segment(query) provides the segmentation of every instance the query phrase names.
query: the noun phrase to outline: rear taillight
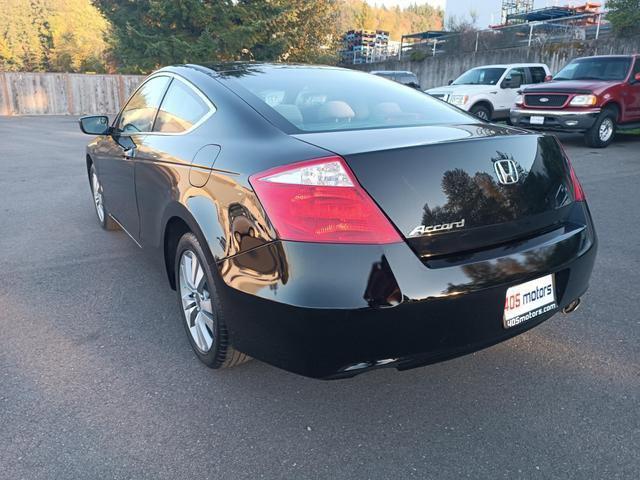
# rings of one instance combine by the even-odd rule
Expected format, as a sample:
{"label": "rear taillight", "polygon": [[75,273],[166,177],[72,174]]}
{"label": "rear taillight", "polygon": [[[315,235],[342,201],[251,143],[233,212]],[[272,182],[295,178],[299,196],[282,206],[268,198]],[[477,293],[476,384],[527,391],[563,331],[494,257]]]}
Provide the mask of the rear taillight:
{"label": "rear taillight", "polygon": [[574,193],[574,200],[578,202],[585,201],[586,199],[583,189],[578,179],[572,164],[562,143],[558,140],[557,140],[560,147],[566,160],[569,170],[570,178]]}
{"label": "rear taillight", "polygon": [[573,167],[569,162],[570,168],[570,177],[574,192],[574,201],[585,201],[585,195],[581,185],[577,177]]}
{"label": "rear taillight", "polygon": [[280,238],[284,240],[311,242],[334,243],[385,244],[399,242],[403,239],[358,182],[342,158],[337,156],[291,164],[254,175],[250,177],[250,182]]}

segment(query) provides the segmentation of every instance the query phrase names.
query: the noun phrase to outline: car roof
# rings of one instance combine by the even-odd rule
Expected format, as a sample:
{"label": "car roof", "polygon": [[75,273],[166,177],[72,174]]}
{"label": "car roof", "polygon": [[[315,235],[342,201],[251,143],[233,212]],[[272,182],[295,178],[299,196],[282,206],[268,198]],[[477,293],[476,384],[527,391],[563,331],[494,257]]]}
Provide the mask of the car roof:
{"label": "car roof", "polygon": [[410,71],[394,70],[373,70],[375,71],[371,71],[368,73],[375,74],[406,74],[415,75],[414,73]]}
{"label": "car roof", "polygon": [[631,58],[638,57],[640,54],[613,54],[609,55],[597,55],[589,56],[577,57],[573,60],[585,59],[590,58]]}
{"label": "car roof", "polygon": [[233,76],[234,74],[248,73],[252,71],[278,69],[314,69],[337,70],[347,70],[336,66],[289,63],[257,62],[237,61],[235,62],[221,62],[211,63],[191,64],[186,66],[191,67],[208,69],[216,74]]}
{"label": "car roof", "polygon": [[502,64],[480,65],[471,69],[482,68],[502,68],[525,67],[549,67],[545,64],[541,63],[512,63],[508,64]]}

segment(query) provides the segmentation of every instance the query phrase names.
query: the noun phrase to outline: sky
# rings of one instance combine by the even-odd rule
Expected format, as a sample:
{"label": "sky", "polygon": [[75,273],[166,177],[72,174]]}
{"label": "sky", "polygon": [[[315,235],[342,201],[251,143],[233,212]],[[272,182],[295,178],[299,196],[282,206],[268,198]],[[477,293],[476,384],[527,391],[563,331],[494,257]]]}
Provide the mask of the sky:
{"label": "sky", "polygon": [[[446,5],[446,16],[456,15],[457,16],[468,16],[470,10],[474,10],[478,15],[477,27],[481,28],[486,28],[491,24],[500,24],[500,16],[501,0],[447,0]],[[534,8],[541,8],[556,5],[565,5],[572,2],[565,0],[561,1],[555,0],[534,0]]]}
{"label": "sky", "polygon": [[[402,8],[412,3],[428,3],[436,6],[445,7],[446,16],[456,15],[457,17],[464,16],[468,18],[469,10],[475,10],[478,15],[477,27],[482,28],[486,28],[491,24],[496,24],[500,22],[500,14],[501,0],[367,0],[369,3],[390,6],[400,5]],[[534,0],[534,8],[542,8],[547,6],[583,3],[585,1],[555,0]]]}

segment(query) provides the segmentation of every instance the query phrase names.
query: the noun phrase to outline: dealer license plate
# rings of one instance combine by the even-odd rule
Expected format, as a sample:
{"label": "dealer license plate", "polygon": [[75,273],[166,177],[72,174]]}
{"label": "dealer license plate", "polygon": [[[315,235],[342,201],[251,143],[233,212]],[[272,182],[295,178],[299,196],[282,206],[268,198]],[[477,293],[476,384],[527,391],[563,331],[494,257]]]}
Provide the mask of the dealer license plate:
{"label": "dealer license plate", "polygon": [[541,315],[557,309],[555,295],[554,276],[551,274],[546,276],[524,283],[511,287],[507,290],[504,311],[503,324],[504,328],[510,328],[535,318]]}
{"label": "dealer license plate", "polygon": [[531,116],[530,119],[530,124],[535,125],[543,125],[544,123],[545,117],[543,116]]}

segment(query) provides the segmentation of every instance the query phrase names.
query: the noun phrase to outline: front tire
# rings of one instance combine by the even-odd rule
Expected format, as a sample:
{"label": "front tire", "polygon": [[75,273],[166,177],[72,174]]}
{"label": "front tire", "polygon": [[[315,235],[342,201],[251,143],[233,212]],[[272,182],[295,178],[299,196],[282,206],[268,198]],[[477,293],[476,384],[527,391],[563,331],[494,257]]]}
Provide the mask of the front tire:
{"label": "front tire", "polygon": [[196,355],[205,365],[215,369],[231,367],[248,361],[250,357],[234,349],[229,342],[228,332],[220,302],[215,286],[213,275],[197,237],[193,233],[189,232],[183,235],[178,244],[175,259],[175,281],[179,306],[182,313],[182,320],[190,343]]}
{"label": "front tire", "polygon": [[614,139],[617,126],[617,111],[612,108],[605,108],[600,114],[591,128],[585,133],[585,141],[586,145],[592,148],[603,148],[608,146]]}
{"label": "front tire", "polygon": [[96,216],[102,228],[109,231],[118,230],[119,226],[110,216],[104,202],[103,193],[103,189],[98,177],[97,172],[94,165],[92,164],[89,171],[90,184]]}

